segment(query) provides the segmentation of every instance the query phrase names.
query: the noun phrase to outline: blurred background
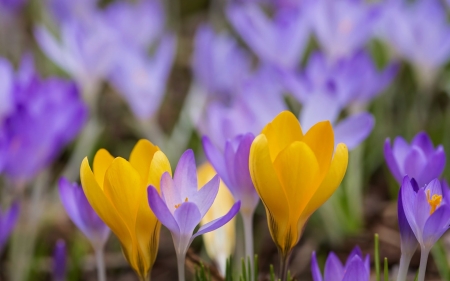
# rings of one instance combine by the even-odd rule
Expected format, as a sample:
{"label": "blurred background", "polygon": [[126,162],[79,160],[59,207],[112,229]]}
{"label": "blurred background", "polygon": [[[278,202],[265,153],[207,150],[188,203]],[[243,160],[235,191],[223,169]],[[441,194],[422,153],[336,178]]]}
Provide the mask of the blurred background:
{"label": "blurred background", "polygon": [[[49,280],[52,272],[52,254],[57,241],[62,238],[67,244],[67,280],[96,280],[94,256],[88,241],[70,220],[60,202],[56,181],[62,176],[78,182],[80,162],[86,155],[91,160],[98,148],[106,148],[113,155],[127,158],[137,140],[147,138],[161,148],[168,156],[174,169],[180,155],[188,148],[195,150],[198,166],[206,161],[200,139],[205,134],[222,149],[226,139],[248,132],[256,134],[282,110],[290,110],[298,116],[304,131],[320,120],[330,120],[335,130],[337,142],[344,142],[351,149],[349,167],[343,183],[331,200],[313,215],[291,259],[290,272],[299,280],[311,280],[310,263],[311,251],[317,251],[322,262],[330,250],[344,258],[356,244],[373,257],[373,233],[380,234],[380,255],[389,259],[391,270],[395,272],[400,255],[396,200],[399,186],[386,165],[383,154],[385,140],[401,136],[408,142],[420,131],[428,132],[435,146],[442,144],[447,152],[450,148],[450,24],[449,19],[450,1],[430,0],[162,0],[111,1],[79,0],[0,0],[0,209],[5,210],[15,202],[20,204],[19,220],[0,257],[0,280]],[[267,280],[270,264],[278,265],[277,252],[268,232],[264,208],[260,203],[254,219],[255,251],[259,256],[260,280]],[[152,273],[153,280],[176,280],[176,258],[169,233],[163,226],[158,257]],[[118,240],[112,234],[106,246],[105,258],[108,280],[138,280],[123,257]],[[450,236],[445,236],[435,248],[428,268],[429,280],[450,280]],[[188,257],[188,277],[201,260],[214,271],[215,266],[206,253],[202,238],[194,241]],[[236,261],[243,254],[241,218],[237,217]],[[412,259],[412,268],[419,266],[419,255]],[[448,166],[441,177],[450,176]]]}

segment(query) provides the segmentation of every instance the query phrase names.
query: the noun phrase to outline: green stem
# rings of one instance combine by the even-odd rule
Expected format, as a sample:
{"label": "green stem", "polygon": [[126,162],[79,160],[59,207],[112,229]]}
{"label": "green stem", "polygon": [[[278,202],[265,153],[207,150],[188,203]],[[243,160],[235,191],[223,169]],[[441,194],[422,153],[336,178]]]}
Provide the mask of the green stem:
{"label": "green stem", "polygon": [[402,254],[400,259],[400,263],[397,277],[397,281],[406,281],[409,265],[413,255],[412,254],[406,255],[407,254]]}
{"label": "green stem", "polygon": [[422,248],[421,250],[421,254],[419,270],[418,277],[418,281],[424,281],[425,279],[425,275],[427,264],[429,254],[430,250]]}
{"label": "green stem", "polygon": [[374,251],[375,251],[374,257],[375,261],[376,279],[378,281],[382,280],[381,279],[380,272],[380,268],[379,251],[379,235],[377,234],[376,233],[374,237],[375,239],[375,247]]}
{"label": "green stem", "polygon": [[385,256],[384,261],[384,281],[389,281],[389,277],[388,264],[388,260]]}

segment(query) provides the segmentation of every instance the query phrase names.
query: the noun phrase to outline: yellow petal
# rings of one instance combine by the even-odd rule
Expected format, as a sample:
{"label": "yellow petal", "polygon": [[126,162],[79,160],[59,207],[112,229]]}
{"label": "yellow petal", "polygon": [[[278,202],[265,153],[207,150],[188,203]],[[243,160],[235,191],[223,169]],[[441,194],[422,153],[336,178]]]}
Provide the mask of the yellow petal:
{"label": "yellow petal", "polygon": [[119,214],[126,223],[129,229],[130,233],[134,234],[135,228],[136,217],[140,202],[140,199],[146,195],[145,189],[138,173],[131,165],[128,161],[120,157],[116,157],[106,172],[105,176],[104,189],[105,194],[115,207]]}
{"label": "yellow petal", "polygon": [[127,248],[132,248],[132,240],[131,235],[125,222],[124,222],[114,206],[105,195],[98,184],[90,168],[87,157],[83,159],[80,170],[81,183],[84,192],[90,204],[97,214],[113,232],[118,238],[123,246]]}
{"label": "yellow petal", "polygon": [[319,165],[320,169],[320,181],[322,181],[329,169],[331,162],[333,154],[334,148],[334,133],[330,121],[324,121],[316,124],[305,134],[303,140],[311,149],[315,155]]}
{"label": "yellow petal", "polygon": [[278,176],[280,182],[285,191],[290,210],[291,218],[297,218],[294,225],[296,225],[301,213],[308,203],[309,201],[316,191],[319,185],[317,178],[319,174],[319,165],[313,152],[304,142],[296,141],[281,152],[276,159],[273,166]]}
{"label": "yellow petal", "polygon": [[147,187],[148,185],[152,185],[159,191],[160,189],[160,184],[161,178],[163,173],[168,172],[172,177],[172,172],[169,160],[168,159],[165,154],[161,151],[157,151],[154,155],[151,164],[150,168],[150,172],[148,176]]}
{"label": "yellow petal", "polygon": [[273,239],[279,248],[283,248],[285,245],[285,238],[290,216],[289,211],[289,205],[283,188],[280,183],[276,172],[271,161],[268,144],[266,136],[261,134],[254,139],[250,151],[249,167],[252,180],[259,195],[266,209],[268,216],[268,225]]}
{"label": "yellow petal", "polygon": [[111,164],[114,159],[114,158],[108,151],[104,149],[99,149],[94,157],[93,166],[95,178],[101,189],[103,190],[104,178],[106,171]]}
{"label": "yellow petal", "polygon": [[287,111],[283,111],[274,118],[272,122],[266,125],[262,132],[266,137],[268,141],[270,152],[271,161],[273,162],[277,155],[284,149],[293,142],[302,140],[303,136],[302,130],[299,122],[295,116],[291,112]]}
{"label": "yellow petal", "polygon": [[345,144],[339,143],[337,147],[329,170],[323,181],[310,201],[302,215],[302,221],[306,221],[309,217],[315,211],[328,200],[338,187],[342,181],[346,171],[348,163],[348,150]]}
{"label": "yellow petal", "polygon": [[155,152],[160,149],[149,141],[144,139],[140,139],[134,147],[130,155],[130,162],[131,164],[145,182],[147,181],[153,156]]}

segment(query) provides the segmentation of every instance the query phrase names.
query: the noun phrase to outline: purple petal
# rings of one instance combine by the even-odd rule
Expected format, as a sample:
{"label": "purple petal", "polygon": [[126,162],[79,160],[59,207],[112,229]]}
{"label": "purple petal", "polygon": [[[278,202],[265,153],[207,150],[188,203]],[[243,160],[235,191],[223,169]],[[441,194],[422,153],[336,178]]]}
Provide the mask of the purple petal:
{"label": "purple petal", "polygon": [[194,235],[191,239],[191,241],[196,237],[203,234],[210,232],[218,228],[219,228],[227,223],[238,213],[240,209],[241,203],[240,201],[237,201],[231,208],[228,212],[228,213],[223,216],[203,225]]}
{"label": "purple petal", "polygon": [[63,240],[58,240],[55,247],[53,254],[53,280],[56,281],[62,281],[66,280],[66,244]]}
{"label": "purple petal", "polygon": [[1,212],[0,215],[0,253],[1,253],[4,246],[13,229],[16,224],[19,217],[19,205],[16,201],[5,215],[4,213],[3,220],[1,217]]}
{"label": "purple petal", "polygon": [[348,256],[345,266],[346,267],[348,266],[350,261],[351,261],[354,256],[357,256],[361,258],[362,260],[363,256],[362,252],[359,246],[355,246]]}
{"label": "purple petal", "polygon": [[419,187],[423,187],[426,183],[427,182],[424,183],[419,180],[419,177],[422,173],[422,171],[425,166],[427,162],[426,156],[424,154],[420,149],[416,147],[412,147],[412,149],[409,153],[405,159],[404,166],[404,170],[405,174],[411,177],[416,179],[419,185]]}
{"label": "purple petal", "polygon": [[179,190],[181,198],[185,197],[189,197],[197,191],[198,187],[197,180],[196,167],[194,153],[191,149],[187,149],[180,158],[178,163],[173,177],[175,186],[180,189]]}
{"label": "purple petal", "polygon": [[417,193],[414,206],[414,213],[417,230],[415,231],[413,227],[412,228],[416,235],[417,240],[418,239],[419,243],[423,243],[423,239],[422,232],[423,234],[425,224],[430,215],[430,212],[431,208],[428,202],[427,197],[427,196],[424,189],[420,189]]}
{"label": "purple petal", "polygon": [[399,168],[402,175],[401,174],[402,178],[406,174],[404,170],[404,168],[405,160],[411,149],[409,145],[404,139],[400,137],[396,137],[394,141],[393,148],[392,147],[394,157],[399,164]]}
{"label": "purple petal", "polygon": [[418,243],[414,233],[412,230],[410,225],[406,217],[403,207],[402,192],[400,188],[398,199],[398,221],[400,233],[401,243],[401,252],[406,255],[409,255],[414,253],[417,247]]}
{"label": "purple petal", "polygon": [[315,252],[312,253],[311,264],[311,269],[313,280],[314,281],[323,281],[321,272],[317,261],[316,254]]}
{"label": "purple petal", "polygon": [[429,189],[430,195],[430,196],[437,195],[443,195],[441,184],[439,180],[437,179],[433,179],[425,188],[425,192],[428,192]]}
{"label": "purple petal", "polygon": [[391,146],[389,137],[387,138],[384,145],[384,154],[386,162],[392,174],[397,181],[397,182],[401,184],[404,175],[400,172],[400,169],[397,160],[394,156]]}
{"label": "purple petal", "polygon": [[423,238],[424,244],[429,250],[439,239],[450,227],[450,207],[446,205],[440,207],[429,217],[424,226],[423,233]]}
{"label": "purple petal", "polygon": [[229,186],[230,182],[228,175],[227,169],[226,167],[224,158],[220,151],[215,147],[207,136],[202,137],[202,142],[205,154],[208,160],[214,168],[226,185]]}
{"label": "purple petal", "polygon": [[344,277],[343,276],[342,281],[368,281],[369,279],[369,271],[368,273],[365,267],[365,264],[361,258],[357,256],[356,256],[354,257],[353,257],[348,266],[346,269]]}
{"label": "purple petal", "polygon": [[432,179],[440,177],[444,170],[446,162],[446,156],[444,150],[442,146],[439,146],[436,151],[431,154],[430,155],[426,164],[423,168],[420,175],[419,174],[418,178],[420,181],[420,183],[425,184],[431,181]]}
{"label": "purple petal", "polygon": [[161,184],[160,184],[162,197],[166,205],[172,214],[175,212],[176,208],[175,206],[179,204],[184,202],[185,199],[180,196],[180,187],[175,185],[173,180],[168,172],[166,172],[162,175],[161,180]]}
{"label": "purple petal", "polygon": [[183,202],[177,209],[174,214],[174,217],[177,223],[180,230],[180,236],[192,236],[193,232],[195,228],[200,222],[201,218],[201,214],[198,208],[194,203],[190,202]]}
{"label": "purple petal", "polygon": [[375,123],[375,119],[371,114],[367,113],[363,113],[354,115],[347,118],[337,124],[334,129],[335,135],[335,143],[345,143],[350,150],[357,147],[360,143],[366,139],[371,132],[373,128]]}
{"label": "purple petal", "polygon": [[181,232],[176,221],[172,214],[165,203],[161,198],[158,193],[155,187],[150,185],[147,189],[148,200],[150,208],[161,223],[168,228],[171,232],[177,234]]}
{"label": "purple petal", "polygon": [[416,220],[415,215],[415,208],[417,193],[415,192],[408,176],[404,176],[403,182],[400,191],[402,198],[402,204],[405,215],[406,218],[409,224],[417,239],[421,236],[418,229]]}
{"label": "purple petal", "polygon": [[212,204],[213,204],[219,190],[220,180],[219,176],[217,175],[216,175],[207,183],[202,187],[199,191],[189,198],[189,201],[195,203],[199,210],[202,218],[204,217],[206,213],[210,208]]}
{"label": "purple petal", "polygon": [[341,107],[332,94],[326,93],[313,93],[304,105],[302,110],[300,114],[300,120],[302,128],[305,132],[309,130],[312,126],[318,122],[328,120],[333,124],[337,119],[341,109]]}
{"label": "purple petal", "polygon": [[241,136],[239,135],[231,140],[227,140],[225,147],[224,153],[225,165],[226,165],[229,182],[230,183],[225,183],[233,195],[233,196],[237,195],[235,189],[238,188],[235,177],[234,170],[235,166],[234,162],[236,150],[233,144],[233,140],[237,139],[235,138],[240,138]]}
{"label": "purple petal", "polygon": [[432,142],[429,136],[424,132],[420,132],[415,136],[411,142],[411,145],[414,145],[420,147],[426,155],[430,155],[434,153],[434,147]]}
{"label": "purple petal", "polygon": [[330,252],[327,259],[325,264],[324,281],[326,281],[341,280],[343,275],[344,275],[344,268],[341,262],[336,255],[332,252]]}

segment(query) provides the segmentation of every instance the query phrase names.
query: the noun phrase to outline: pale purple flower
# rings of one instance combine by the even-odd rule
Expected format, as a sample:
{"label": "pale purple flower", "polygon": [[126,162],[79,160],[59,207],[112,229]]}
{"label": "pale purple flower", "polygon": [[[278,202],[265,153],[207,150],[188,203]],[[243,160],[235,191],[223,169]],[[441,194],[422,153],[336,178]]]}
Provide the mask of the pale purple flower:
{"label": "pale purple flower", "polygon": [[384,154],[386,162],[392,174],[399,184],[401,184],[405,175],[415,179],[421,188],[433,179],[440,177],[444,169],[446,161],[446,156],[442,144],[435,148],[429,136],[424,132],[419,132],[413,139],[409,145],[402,137],[396,137],[392,146],[389,138],[385,140],[384,150]]}
{"label": "pale purple flower", "polygon": [[62,23],[66,21],[77,20],[85,20],[94,15],[97,11],[98,0],[75,0],[77,1],[69,0],[47,0],[47,5],[54,18],[56,19],[58,23]]}
{"label": "pale purple flower", "polygon": [[6,142],[6,160],[3,172],[8,178],[16,182],[27,182],[37,175],[41,170],[50,164],[66,145],[74,139],[84,124],[87,116],[87,109],[80,97],[78,89],[72,82],[58,78],[53,77],[45,79],[40,78],[34,70],[32,64],[31,57],[25,57],[19,70],[14,78],[14,110],[5,119],[0,128]]}
{"label": "pale purple flower", "polygon": [[448,205],[446,200],[443,200],[443,193],[439,180],[435,179],[426,185],[420,188],[416,191],[412,185],[408,176],[405,176],[401,189],[401,198],[404,211],[407,220],[413,232],[421,247],[422,251],[428,252],[439,239],[450,227],[450,206]]}
{"label": "pale purple flower", "polygon": [[447,19],[446,9],[439,0],[427,0],[425,1],[388,1],[385,5],[385,15],[381,24],[382,34],[400,55],[414,64],[425,82],[430,83],[436,74],[437,70],[450,59],[450,26]]}
{"label": "pale purple flower", "polygon": [[53,253],[53,281],[66,281],[67,253],[66,245],[65,241],[60,239],[61,240],[58,240],[55,246]]}
{"label": "pale purple flower", "polygon": [[273,18],[269,18],[258,4],[254,3],[246,3],[239,5],[230,5],[227,11],[228,18],[237,32],[263,63],[270,63],[283,68],[292,69],[299,65],[302,56],[309,40],[310,30],[308,5],[300,9],[295,8],[291,9],[280,9],[276,11]]}
{"label": "pale purple flower", "polygon": [[[398,197],[398,220],[401,242],[401,253],[407,257],[411,258],[417,248],[418,244],[417,238],[415,236],[410,226],[404,210],[402,196],[402,192],[400,189]],[[418,193],[419,187],[414,178],[410,179],[410,184],[414,191]],[[408,179],[409,181],[409,177],[405,176],[404,181]]]}
{"label": "pale purple flower", "polygon": [[89,203],[80,185],[76,183],[71,183],[65,177],[59,179],[59,192],[61,201],[68,215],[72,221],[88,239],[95,250],[102,250],[109,236],[110,232],[109,228],[105,224],[98,216]]}
{"label": "pale purple flower", "polygon": [[314,281],[370,281],[370,258],[369,254],[364,257],[359,247],[355,247],[349,256],[344,266],[337,256],[332,252],[329,254],[325,265],[324,274],[322,275],[321,271],[318,264],[315,251],[312,255],[311,266],[312,275]]}
{"label": "pale purple flower", "polygon": [[[25,4],[26,4],[28,0],[0,0],[0,10],[6,10],[7,12],[11,12],[15,13],[22,9]],[[0,15],[1,13],[3,11],[0,11]]]}
{"label": "pale purple flower", "polygon": [[220,99],[225,100],[235,95],[236,90],[239,86],[250,74],[250,57],[237,43],[235,39],[228,34],[224,33],[215,33],[213,29],[208,25],[202,25],[197,30],[194,43],[194,51],[191,64],[194,76],[196,82],[207,94],[216,96]]}
{"label": "pale purple flower", "polygon": [[169,173],[164,173],[161,179],[161,196],[154,186],[149,186],[148,191],[148,199],[150,207],[162,224],[168,228],[172,235],[173,240],[177,257],[183,259],[192,241],[198,236],[216,229],[227,223],[239,212],[240,206],[240,202],[235,203],[226,215],[201,226],[195,234],[193,232],[213,203],[218,191],[220,180],[217,175],[200,189],[198,189],[197,176],[194,154],[192,150],[187,150],[181,157],[178,163],[177,168],[172,179]]}
{"label": "pale purple flower", "polygon": [[4,212],[3,213],[0,209],[0,254],[1,254],[11,233],[15,226],[19,217],[19,205],[17,202],[12,204],[10,208]]}
{"label": "pale purple flower", "polygon": [[333,59],[337,59],[351,55],[362,48],[369,40],[373,34],[373,29],[376,22],[379,8],[364,1],[360,0],[317,0],[311,9],[311,20],[314,32],[322,48],[329,58]]}
{"label": "pale purple flower", "polygon": [[121,55],[116,58],[114,65],[109,75],[109,79],[111,83],[127,101],[136,117],[140,119],[147,119],[153,116],[159,107],[163,99],[167,82],[175,55],[176,49],[176,41],[174,36],[170,35],[166,35],[161,41],[155,52],[150,59],[145,52],[124,47]]}
{"label": "pale purple flower", "polygon": [[203,147],[207,158],[218,174],[230,191],[236,201],[241,201],[241,212],[252,215],[259,201],[259,197],[251,179],[249,168],[249,157],[251,145],[254,139],[254,135],[251,132],[244,135],[239,135],[232,139],[226,141],[224,151],[220,151],[217,147],[215,147],[207,136],[202,137]]}

